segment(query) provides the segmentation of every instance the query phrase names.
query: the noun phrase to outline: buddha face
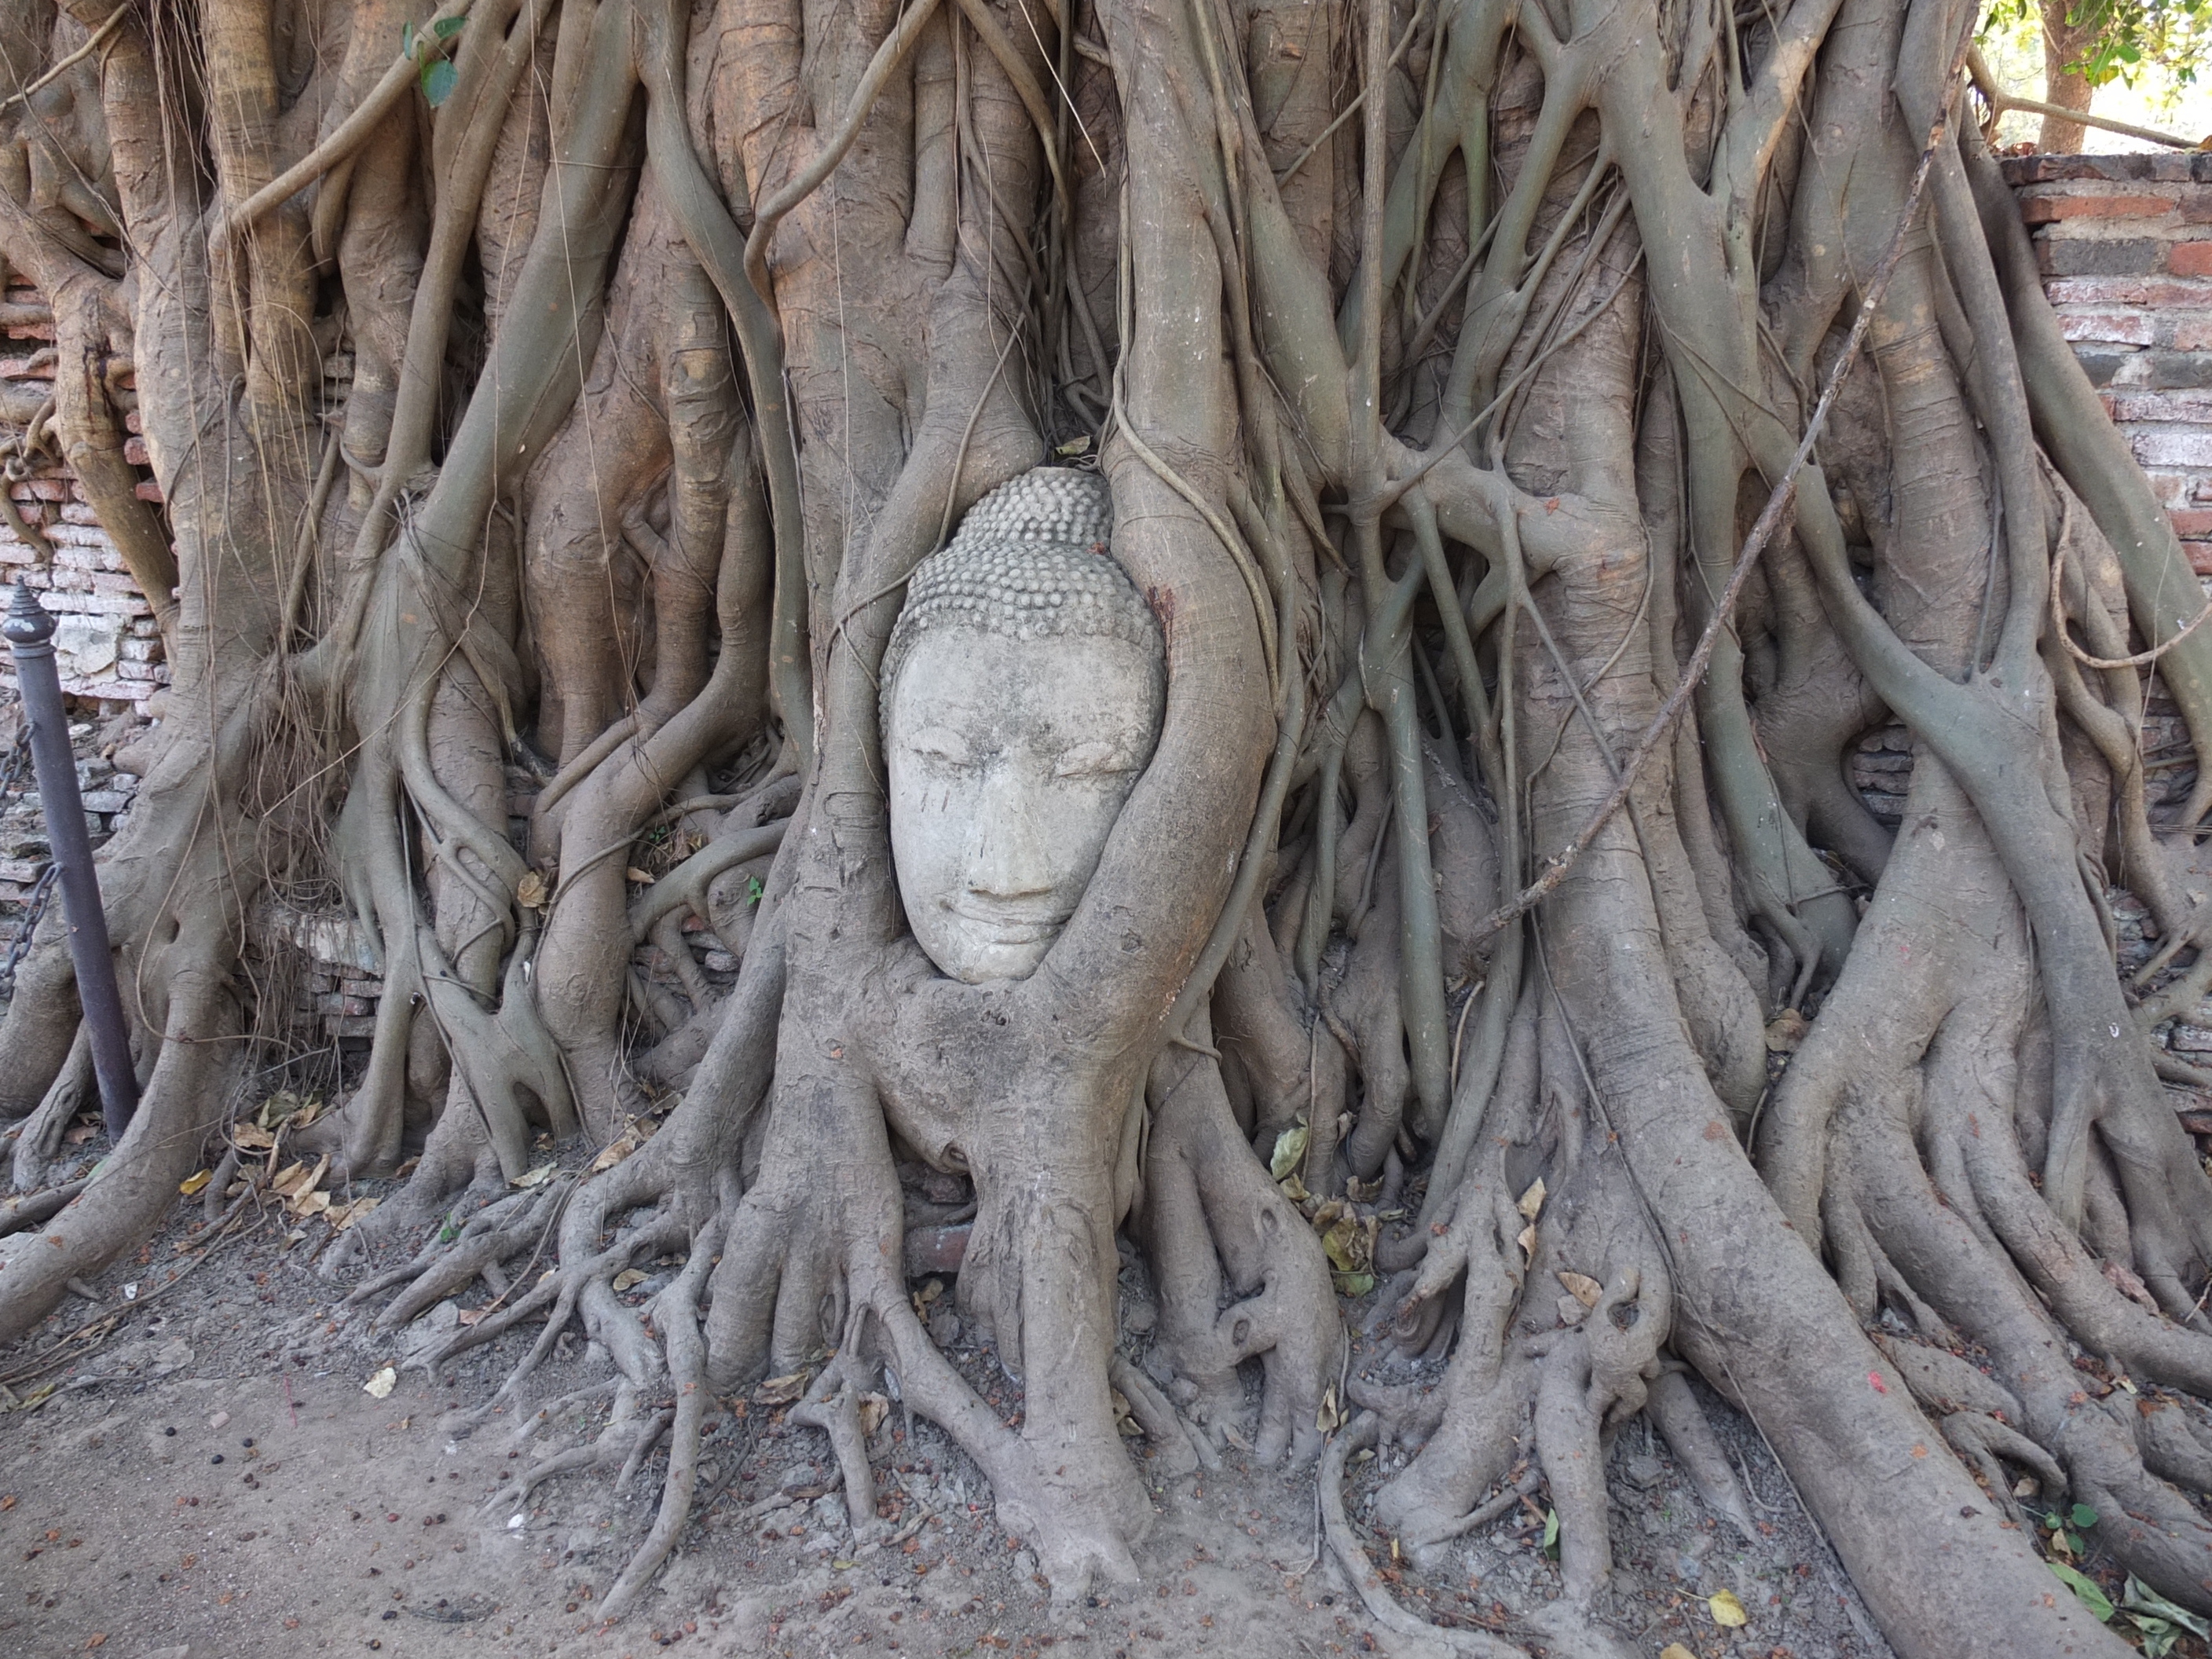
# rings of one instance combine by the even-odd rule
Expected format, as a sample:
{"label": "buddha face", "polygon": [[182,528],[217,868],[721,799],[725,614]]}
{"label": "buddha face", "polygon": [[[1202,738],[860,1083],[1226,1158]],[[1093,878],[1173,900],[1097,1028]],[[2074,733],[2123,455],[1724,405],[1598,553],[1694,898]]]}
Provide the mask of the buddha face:
{"label": "buddha face", "polygon": [[905,656],[886,696],[884,732],[892,847],[900,891],[917,942],[943,972],[968,983],[1022,979],[1033,972],[1081,900],[1115,819],[1155,745],[1164,697],[1157,653],[1109,633],[1028,637],[953,625],[921,633]]}

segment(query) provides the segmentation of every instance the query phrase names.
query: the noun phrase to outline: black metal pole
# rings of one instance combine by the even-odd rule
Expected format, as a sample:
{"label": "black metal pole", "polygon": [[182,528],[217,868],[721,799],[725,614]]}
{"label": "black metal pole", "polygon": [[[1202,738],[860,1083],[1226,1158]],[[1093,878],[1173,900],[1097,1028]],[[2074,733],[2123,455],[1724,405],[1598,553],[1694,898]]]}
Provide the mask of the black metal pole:
{"label": "black metal pole", "polygon": [[102,1101],[104,1125],[112,1143],[119,1140],[138,1103],[137,1085],[63,702],[52,640],[57,625],[28,587],[18,580],[0,635],[8,641],[17,671],[25,717],[29,724],[33,763],[52,852],[58,870],[76,983]]}

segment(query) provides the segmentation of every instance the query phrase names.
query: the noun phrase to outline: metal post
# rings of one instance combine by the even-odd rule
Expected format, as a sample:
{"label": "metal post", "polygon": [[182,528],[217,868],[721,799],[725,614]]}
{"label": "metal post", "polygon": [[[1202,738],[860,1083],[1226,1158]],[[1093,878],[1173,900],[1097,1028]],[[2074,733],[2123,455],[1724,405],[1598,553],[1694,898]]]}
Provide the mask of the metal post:
{"label": "metal post", "polygon": [[52,640],[57,624],[19,579],[1,633],[11,647],[30,736],[34,771],[52,854],[58,869],[76,983],[101,1097],[105,1126],[111,1142],[119,1141],[137,1108],[137,1085],[64,707]]}

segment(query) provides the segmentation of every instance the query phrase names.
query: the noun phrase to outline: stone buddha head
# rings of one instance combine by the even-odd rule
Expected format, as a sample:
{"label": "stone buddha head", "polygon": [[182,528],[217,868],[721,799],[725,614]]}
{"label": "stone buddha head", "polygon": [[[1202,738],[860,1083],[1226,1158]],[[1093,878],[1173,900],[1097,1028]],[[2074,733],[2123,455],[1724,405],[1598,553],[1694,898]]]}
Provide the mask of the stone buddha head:
{"label": "stone buddha head", "polygon": [[1106,550],[1111,500],[1097,474],[1043,467],[1018,477],[976,504],[950,544],[917,567],[884,659],[881,703],[893,856],[902,897],[916,940],[941,971],[966,983],[1023,979],[1035,970],[1082,898],[1116,818],[1156,745],[1165,701],[1164,651],[1152,611]]}

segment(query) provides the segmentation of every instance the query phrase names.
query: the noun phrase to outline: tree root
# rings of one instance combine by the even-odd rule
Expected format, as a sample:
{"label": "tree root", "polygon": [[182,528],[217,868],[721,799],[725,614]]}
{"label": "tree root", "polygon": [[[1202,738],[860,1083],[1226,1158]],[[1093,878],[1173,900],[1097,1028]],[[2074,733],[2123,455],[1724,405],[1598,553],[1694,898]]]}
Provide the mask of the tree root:
{"label": "tree root", "polygon": [[1522,1650],[1487,1633],[1433,1626],[1406,1609],[1394,1598],[1354,1533],[1344,1507],[1342,1493],[1346,1461],[1356,1451],[1372,1449],[1379,1438],[1380,1422],[1372,1413],[1364,1412],[1330,1442],[1317,1472],[1324,1534],[1332,1554],[1370,1615],[1394,1634],[1480,1659],[1526,1659]]}

